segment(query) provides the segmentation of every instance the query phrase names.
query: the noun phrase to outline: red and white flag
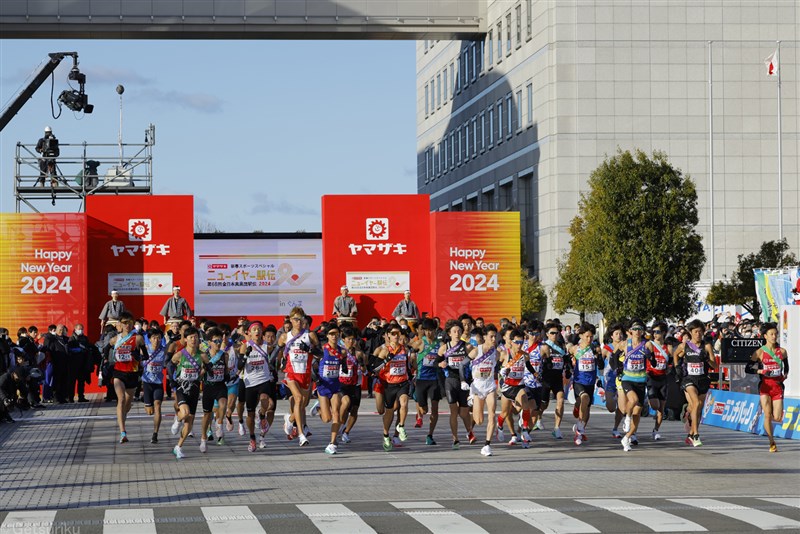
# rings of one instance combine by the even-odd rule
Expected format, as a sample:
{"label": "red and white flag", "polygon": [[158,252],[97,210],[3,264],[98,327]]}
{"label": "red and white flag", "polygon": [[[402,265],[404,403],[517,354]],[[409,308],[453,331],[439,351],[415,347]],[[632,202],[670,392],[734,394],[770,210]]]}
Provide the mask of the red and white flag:
{"label": "red and white flag", "polygon": [[767,72],[768,76],[777,76],[779,67],[778,63],[778,59],[777,55],[778,53],[777,48],[773,53],[764,60],[764,62],[767,68]]}

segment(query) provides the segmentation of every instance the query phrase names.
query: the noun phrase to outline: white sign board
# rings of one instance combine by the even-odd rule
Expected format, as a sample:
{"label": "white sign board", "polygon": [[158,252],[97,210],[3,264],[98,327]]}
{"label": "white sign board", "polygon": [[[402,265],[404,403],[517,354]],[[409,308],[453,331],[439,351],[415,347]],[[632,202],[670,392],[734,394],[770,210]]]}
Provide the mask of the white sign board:
{"label": "white sign board", "polygon": [[108,273],[108,295],[113,290],[117,290],[120,296],[127,295],[172,295],[173,279],[172,273]]}
{"label": "white sign board", "polygon": [[210,316],[275,316],[288,314],[293,307],[300,305],[308,315],[323,315],[322,294],[322,244],[320,239],[195,239],[195,306],[197,315]]}
{"label": "white sign board", "polygon": [[410,288],[410,273],[407,271],[400,271],[396,272],[346,272],[346,284],[352,294],[360,294],[401,293]]}

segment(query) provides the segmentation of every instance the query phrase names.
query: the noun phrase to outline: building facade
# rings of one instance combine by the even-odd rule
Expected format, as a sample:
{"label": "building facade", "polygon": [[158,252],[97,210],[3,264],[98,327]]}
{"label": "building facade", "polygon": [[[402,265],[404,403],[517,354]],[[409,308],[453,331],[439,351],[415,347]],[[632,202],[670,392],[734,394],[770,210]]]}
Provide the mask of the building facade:
{"label": "building facade", "polygon": [[[793,0],[692,1],[624,0],[487,0],[487,33],[469,41],[419,41],[417,48],[417,112],[418,192],[431,195],[431,210],[519,210],[522,222],[523,262],[550,290],[557,279],[557,262],[569,249],[568,229],[591,171],[618,149],[660,150],[698,185],[699,230],[706,249],[707,262],[702,276],[706,285],[734,272],[738,255],[756,251],[762,242],[785,236],[794,251],[800,251],[800,188],[798,184],[800,145],[798,134],[800,6]],[[779,48],[782,155],[778,166],[778,78],[769,76],[763,59]]]}

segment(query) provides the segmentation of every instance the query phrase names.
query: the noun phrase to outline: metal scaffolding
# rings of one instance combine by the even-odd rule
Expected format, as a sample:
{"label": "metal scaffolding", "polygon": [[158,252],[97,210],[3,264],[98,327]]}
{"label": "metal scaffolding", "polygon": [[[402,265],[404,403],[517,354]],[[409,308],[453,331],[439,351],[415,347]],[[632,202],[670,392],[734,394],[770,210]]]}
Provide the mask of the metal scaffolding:
{"label": "metal scaffolding", "polygon": [[[36,204],[49,200],[53,206],[57,200],[80,200],[80,211],[86,211],[86,196],[98,194],[128,194],[151,195],[153,179],[152,152],[155,141],[155,126],[151,123],[145,131],[144,144],[131,143],[97,144],[84,142],[79,144],[59,143],[61,154],[55,160],[55,173],[40,172],[41,155],[35,152],[35,145],[18,142],[16,146],[14,191],[17,214],[25,206],[38,213]],[[129,157],[124,156],[125,150],[134,154]]]}

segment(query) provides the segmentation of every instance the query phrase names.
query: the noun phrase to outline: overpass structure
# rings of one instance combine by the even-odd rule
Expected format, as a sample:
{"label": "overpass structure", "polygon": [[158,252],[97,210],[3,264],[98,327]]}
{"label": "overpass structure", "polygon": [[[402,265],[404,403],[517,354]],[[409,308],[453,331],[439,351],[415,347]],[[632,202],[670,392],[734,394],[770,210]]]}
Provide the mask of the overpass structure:
{"label": "overpass structure", "polygon": [[32,39],[52,38],[87,39],[310,39],[444,39],[451,40],[466,39],[486,32],[487,0],[99,0],[1,0],[0,5],[0,34],[3,38]]}

